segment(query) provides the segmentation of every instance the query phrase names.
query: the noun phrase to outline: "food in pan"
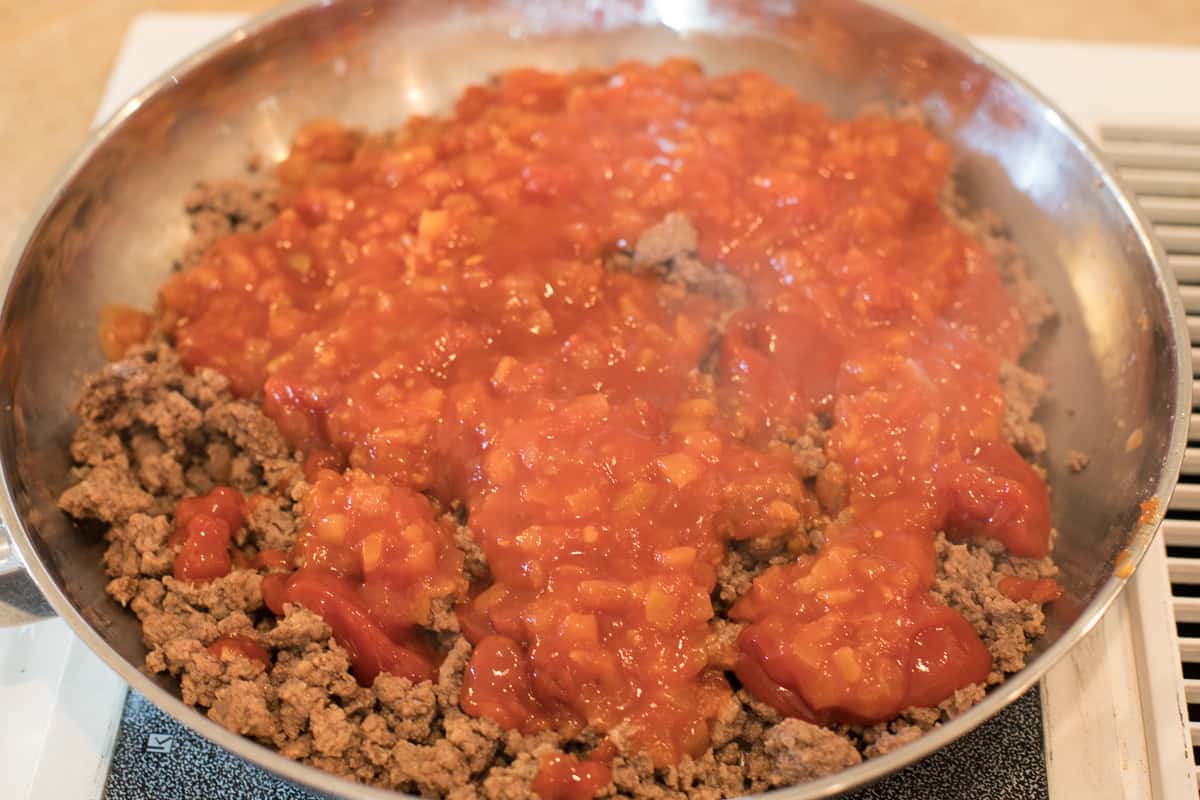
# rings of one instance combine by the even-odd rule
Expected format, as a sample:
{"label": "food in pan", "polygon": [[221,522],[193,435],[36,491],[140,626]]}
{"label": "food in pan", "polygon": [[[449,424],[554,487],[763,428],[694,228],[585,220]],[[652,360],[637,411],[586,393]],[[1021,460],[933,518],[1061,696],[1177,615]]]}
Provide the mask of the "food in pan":
{"label": "food in pan", "polygon": [[892,750],[971,705],[1023,663],[1043,625],[1042,605],[1057,598],[1041,428],[1031,419],[1045,382],[1017,364],[1052,311],[995,221],[966,210],[954,191],[951,149],[914,118],[872,112],[841,121],[756,72],[710,77],[681,60],[557,74],[518,69],[464,92],[452,113],[375,135],[323,120],[300,131],[287,158],[267,173],[200,187],[188,201],[195,236],[153,315],[118,308],[107,315],[102,338],[114,361],[86,380],[72,453],[77,481],[59,501],[72,517],[104,525],[111,594],[141,618],[151,670],[178,676],[183,697],[229,728],[337,775],[437,798],[726,797],[802,782]]}

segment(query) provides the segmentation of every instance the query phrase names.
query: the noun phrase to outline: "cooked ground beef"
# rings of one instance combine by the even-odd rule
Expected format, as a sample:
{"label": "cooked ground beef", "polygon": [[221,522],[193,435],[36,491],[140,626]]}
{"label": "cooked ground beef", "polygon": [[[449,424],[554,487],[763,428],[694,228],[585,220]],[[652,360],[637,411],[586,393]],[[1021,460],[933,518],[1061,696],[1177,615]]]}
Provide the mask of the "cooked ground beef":
{"label": "cooked ground beef", "polygon": [[1041,425],[1031,419],[1045,392],[1045,379],[1014,364],[1003,363],[1000,372],[1000,382],[1005,401],[1004,435],[1020,451],[1028,456],[1041,456],[1046,448],[1045,434]]}
{"label": "cooked ground beef", "polygon": [[696,256],[698,235],[690,219],[682,213],[671,213],[644,231],[637,241],[631,253],[618,252],[611,256],[608,263],[609,268],[627,270],[635,274],[656,276],[671,284],[679,284],[694,292],[711,296],[726,303],[731,311],[746,304],[748,292],[742,281],[730,272],[704,264]]}
{"label": "cooked ground beef", "polygon": [[[267,500],[256,504],[236,544],[246,553],[290,547],[297,534],[297,501],[306,490],[300,460],[255,402],[234,398],[224,377],[209,370],[188,374],[169,341],[156,337],[88,378],[76,408],[82,420],[71,446],[75,482],[60,498],[60,507],[75,519],[105,522],[110,595],[140,618],[147,647],[146,668],[177,677],[183,699],[230,729],[276,748],[289,757],[356,780],[437,798],[528,799],[541,755],[555,748],[584,753],[602,738],[588,729],[567,740],[552,732],[527,737],[461,711],[459,693],[471,649],[449,604],[434,610],[434,627],[446,655],[436,681],[417,684],[384,673],[364,688],[349,674],[350,660],[319,616],[293,605],[280,620],[263,610],[262,571],[241,568],[203,585],[178,581],[169,575],[178,546],[170,544],[171,513],[179,499],[225,484]],[[664,770],[623,749],[620,729],[607,733],[618,749],[607,797],[719,799],[810,780],[893,750],[980,701],[985,686],[966,687],[935,708],[909,708],[896,720],[865,728],[822,728],[778,713],[739,690],[719,720],[709,752]],[[1022,667],[1045,622],[1040,605],[1006,598],[996,586],[1004,575],[1047,576],[1056,573],[1052,561],[1009,558],[995,543],[954,543],[938,536],[935,596],[960,610],[977,629],[996,661],[989,684]],[[824,527],[845,505],[845,474],[824,456],[825,427],[813,416],[803,431],[784,432],[800,475],[811,482],[826,515],[785,542],[752,540],[732,547],[718,578],[710,647],[729,654],[741,626],[722,617],[764,568],[821,547]],[[737,306],[746,295],[737,278],[695,260],[696,233],[687,217],[671,215],[642,235],[631,254],[614,255],[609,267],[653,274]],[[196,236],[183,261],[188,264],[219,235],[260,226],[274,213],[270,190],[232,182],[200,187],[187,201]],[[1032,458],[1044,452],[1045,436],[1033,418],[1045,381],[1015,365],[1006,365],[1003,384],[1008,406],[1005,435]],[[1033,330],[1052,313],[993,222],[970,221],[999,256]],[[270,665],[226,649],[210,653],[209,644],[226,636],[246,637],[270,653]],[[468,528],[455,522],[468,576],[486,577],[487,565]]]}
{"label": "cooked ground beef", "polygon": [[232,233],[259,230],[274,217],[277,211],[275,203],[275,185],[268,179],[257,175],[257,162],[248,165],[249,174],[245,178],[198,184],[185,200],[185,206],[189,216],[192,234],[181,257],[181,267],[186,268],[195,264],[213,243]]}

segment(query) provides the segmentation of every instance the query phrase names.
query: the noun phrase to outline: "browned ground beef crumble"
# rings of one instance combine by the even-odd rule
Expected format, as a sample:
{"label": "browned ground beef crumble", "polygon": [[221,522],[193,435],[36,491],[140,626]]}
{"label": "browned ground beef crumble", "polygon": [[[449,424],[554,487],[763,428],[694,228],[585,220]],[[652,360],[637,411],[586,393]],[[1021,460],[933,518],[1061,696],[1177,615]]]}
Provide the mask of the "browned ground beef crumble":
{"label": "browned ground beef crumble", "polygon": [[[431,632],[447,655],[435,684],[381,674],[370,687],[360,687],[349,672],[349,659],[319,616],[294,605],[278,620],[262,604],[260,571],[236,569],[226,577],[194,585],[170,577],[176,549],[168,543],[176,501],[222,484],[273,499],[255,507],[235,543],[248,553],[292,545],[305,486],[300,460],[255,402],[234,398],[224,377],[205,368],[189,375],[169,341],[159,336],[88,377],[77,406],[82,421],[71,445],[75,481],[58,502],[72,518],[106,522],[108,592],[140,618],[147,649],[146,669],[178,678],[182,698],[227,728],[275,747],[286,756],[338,775],[432,798],[528,799],[541,754],[555,748],[586,752],[601,736],[589,730],[566,742],[553,732],[528,737],[463,713],[457,698],[471,650],[448,603],[435,610]],[[604,797],[720,799],[810,780],[896,749],[969,708],[985,695],[985,685],[962,688],[936,708],[911,708],[890,722],[864,727],[821,727],[781,715],[739,690],[717,723],[707,754],[656,770],[646,758],[626,752],[620,728],[607,734],[621,752],[613,762],[613,782]],[[1012,558],[995,542],[952,543],[940,534],[935,544],[940,566],[932,592],[974,624],[995,661],[988,685],[1021,668],[1045,625],[1041,605],[1008,599],[996,586],[1004,575],[1053,576],[1053,561]],[[649,273],[740,304],[744,298],[737,281],[692,259],[696,234],[687,218],[671,215],[643,235],[633,253],[615,256],[609,267]],[[223,234],[262,227],[274,214],[272,188],[257,179],[198,186],[186,203],[195,234],[181,261],[186,266]],[[780,544],[777,540],[732,544],[714,595],[713,646],[736,637],[741,627],[724,616],[761,570],[821,546],[823,523]],[[947,206],[992,250],[1032,332],[1054,313],[1044,295],[1026,276],[1024,264],[992,216],[967,217],[954,199]],[[1002,379],[1007,405],[1004,435],[1032,460],[1042,457],[1046,436],[1032,417],[1046,387],[1043,378],[1008,363]],[[834,515],[844,502],[844,476],[823,454],[825,427],[814,416],[805,430],[789,434],[798,473],[811,481],[824,510]],[[273,654],[270,667],[227,650],[218,660],[204,648],[224,636],[247,636]],[[470,576],[486,575],[487,566],[467,527],[458,528]],[[1079,470],[1087,456],[1071,454]]]}
{"label": "browned ground beef crumble", "polygon": [[1089,456],[1081,451],[1071,449],[1067,451],[1066,466],[1073,473],[1079,473],[1086,469],[1090,461]]}

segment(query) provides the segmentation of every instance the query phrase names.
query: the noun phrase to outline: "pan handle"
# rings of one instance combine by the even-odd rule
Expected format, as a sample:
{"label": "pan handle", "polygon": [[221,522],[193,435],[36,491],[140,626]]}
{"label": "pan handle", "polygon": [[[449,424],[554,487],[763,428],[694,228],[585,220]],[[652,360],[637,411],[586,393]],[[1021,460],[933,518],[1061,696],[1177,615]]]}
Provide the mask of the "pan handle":
{"label": "pan handle", "polygon": [[0,627],[9,627],[27,624],[55,616],[54,611],[37,588],[12,544],[6,531],[0,525]]}

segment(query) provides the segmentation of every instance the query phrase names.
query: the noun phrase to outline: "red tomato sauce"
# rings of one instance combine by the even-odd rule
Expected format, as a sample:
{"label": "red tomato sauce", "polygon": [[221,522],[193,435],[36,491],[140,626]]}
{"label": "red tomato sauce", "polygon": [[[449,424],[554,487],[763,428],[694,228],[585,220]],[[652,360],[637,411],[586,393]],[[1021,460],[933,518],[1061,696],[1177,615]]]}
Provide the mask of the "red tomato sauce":
{"label": "red tomato sauce", "polygon": [[554,754],[543,758],[539,771],[532,785],[533,791],[543,800],[589,800],[612,782],[611,769],[605,764],[595,761],[580,761],[570,754]]}
{"label": "red tomato sauce", "polygon": [[251,639],[241,636],[220,637],[206,648],[208,653],[219,660],[226,660],[235,656],[241,656],[251,660],[257,661],[267,667],[271,665],[271,658],[267,651]]}
{"label": "red tomato sauce", "polygon": [[173,575],[176,579],[194,581],[208,581],[228,574],[233,567],[232,536],[245,523],[246,501],[239,492],[227,487],[217,487],[205,495],[183,499],[177,504],[170,542],[181,546],[173,563]]}
{"label": "red tomato sauce", "polygon": [[433,603],[456,595],[466,588],[462,552],[455,546],[452,528],[435,518],[427,499],[409,488],[352,469],[342,473],[321,469],[303,502],[304,523],[288,560],[264,550],[262,560],[278,567],[294,561],[304,566],[289,575],[277,571],[264,578],[263,599],[274,612],[282,614],[284,603],[296,603],[319,613],[331,627],[338,642],[349,652],[356,677],[366,686],[382,671],[419,681],[436,677],[437,655],[418,633],[419,627],[429,623]]}
{"label": "red tomato sauce", "polygon": [[[265,230],[219,241],[200,265],[169,280],[160,294],[186,364],[220,369],[243,396],[259,396],[288,439],[308,452],[309,493],[295,572],[269,575],[263,591],[274,609],[295,601],[322,613],[351,652],[360,681],[382,671],[428,678],[438,659],[419,635],[430,605],[461,590],[461,557],[422,494],[462,506],[492,574],[458,610],[464,631],[476,646],[463,689],[463,708],[524,730],[626,727],[631,743],[662,766],[708,748],[710,726],[730,694],[729,659],[706,648],[716,576],[730,540],[791,536],[821,513],[811,485],[797,475],[788,445],[815,412],[833,420],[826,455],[846,473],[846,505],[819,552],[765,572],[732,611],[744,623],[735,674],[753,693],[786,713],[817,721],[876,722],[910,705],[929,705],[988,674],[991,658],[964,617],[932,600],[933,532],[997,538],[1017,555],[1044,556],[1050,540],[1047,487],[1001,436],[1000,361],[1018,356],[1028,336],[988,253],[948,217],[938,202],[950,172],[951,150],[919,124],[872,114],[840,122],[757,72],[709,78],[687,61],[555,74],[519,69],[466,92],[446,119],[414,118],[392,136],[361,135],[324,122],[302,130],[280,170],[280,214]],[[716,300],[655,278],[605,269],[605,259],[670,212],[685,212],[699,232],[698,257],[744,281],[752,302],[732,316],[719,343],[711,330],[726,309]],[[543,797],[580,797],[601,772],[559,759],[539,779]],[[716,347],[715,373],[698,371]]]}

